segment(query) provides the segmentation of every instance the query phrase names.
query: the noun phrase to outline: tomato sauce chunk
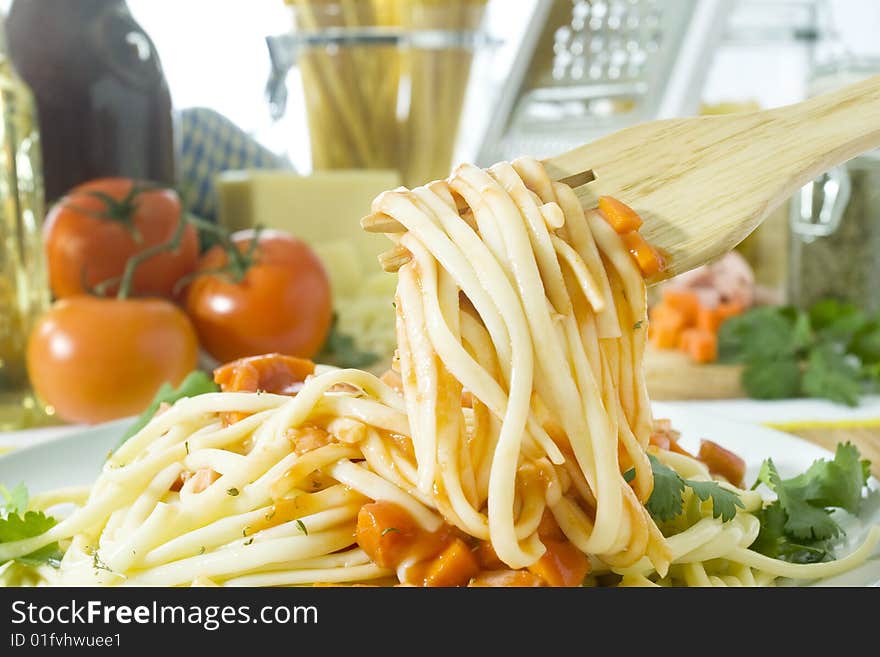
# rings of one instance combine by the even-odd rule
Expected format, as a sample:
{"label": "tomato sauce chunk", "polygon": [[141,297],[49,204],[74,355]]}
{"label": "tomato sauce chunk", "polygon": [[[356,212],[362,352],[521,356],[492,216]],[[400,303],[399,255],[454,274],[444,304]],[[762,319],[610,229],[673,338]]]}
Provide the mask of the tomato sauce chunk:
{"label": "tomato sauce chunk", "polygon": [[547,550],[537,562],[528,567],[529,572],[539,577],[551,587],[580,587],[591,568],[589,560],[585,554],[568,541],[558,541],[544,538],[543,542]]}
{"label": "tomato sauce chunk", "polygon": [[700,447],[697,458],[706,465],[711,473],[722,477],[735,486],[742,488],[746,469],[745,461],[734,453],[709,440],[701,440]]}
{"label": "tomato sauce chunk", "polygon": [[297,392],[306,378],[314,372],[315,365],[311,360],[275,353],[238,359],[214,369],[214,380],[224,392],[254,392],[261,391],[279,394],[293,395]]}

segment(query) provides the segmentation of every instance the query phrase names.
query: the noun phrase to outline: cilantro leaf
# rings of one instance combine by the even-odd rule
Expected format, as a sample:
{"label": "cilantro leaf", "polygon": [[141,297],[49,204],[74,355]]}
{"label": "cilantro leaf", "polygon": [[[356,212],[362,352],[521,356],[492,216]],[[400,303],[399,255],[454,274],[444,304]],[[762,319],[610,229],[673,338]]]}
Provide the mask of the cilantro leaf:
{"label": "cilantro leaf", "polygon": [[868,384],[880,389],[880,316],[869,319],[856,305],[833,300],[822,300],[805,312],[792,307],[759,307],[724,322],[719,330],[719,361],[744,364],[741,385],[751,397],[763,399],[791,398],[804,395],[829,399],[837,403],[856,405]]}
{"label": "cilantro leaf", "polygon": [[828,343],[811,350],[803,379],[803,387],[805,392],[814,397],[824,397],[837,402],[852,406],[857,405],[862,388],[861,381],[861,369],[860,364],[856,358],[847,356],[839,346]]}
{"label": "cilantro leaf", "polygon": [[858,513],[868,476],[866,461],[862,459],[856,447],[849,443],[838,445],[833,460],[817,460],[803,473],[795,477],[783,480],[771,458],[762,464],[755,486],[762,482],[777,494],[777,500],[763,509],[759,515],[761,530],[751,548],[766,555],[799,563],[809,563],[833,557],[832,541],[844,533],[831,514],[831,509],[842,509],[854,514]]}
{"label": "cilantro leaf", "polygon": [[649,512],[655,519],[662,521],[670,520],[681,514],[683,507],[683,500],[682,496],[685,486],[684,481],[675,471],[661,463],[655,456],[649,455],[654,481],[653,492],[645,505]]}
{"label": "cilantro leaf", "polygon": [[29,499],[28,491],[23,482],[22,482],[10,491],[6,486],[0,484],[0,495],[4,499],[0,505],[0,518],[10,514],[20,514],[26,511]]}
{"label": "cilantro leaf", "polygon": [[834,299],[825,299],[814,304],[809,311],[809,319],[813,328],[822,339],[837,341],[848,341],[867,324],[867,319],[864,313],[854,305]]}
{"label": "cilantro leaf", "polygon": [[780,559],[795,563],[813,563],[823,561],[833,556],[829,541],[813,541],[808,545],[802,542],[797,542],[785,532],[786,514],[778,499],[757,513],[760,523],[760,531],[751,549],[770,557]]}
{"label": "cilantro leaf", "polygon": [[670,520],[681,514],[683,509],[683,493],[686,487],[691,488],[700,500],[705,502],[711,498],[713,507],[712,513],[714,518],[721,518],[724,523],[736,517],[736,507],[743,507],[743,503],[737,494],[722,487],[714,481],[696,481],[683,479],[674,470],[663,464],[654,455],[649,455],[654,477],[654,487],[646,507],[653,517],[660,521]]}
{"label": "cilantro leaf", "polygon": [[856,356],[864,363],[870,365],[874,365],[880,363],[880,318],[874,318],[863,327],[852,339],[849,344],[848,351]]}
{"label": "cilantro leaf", "polygon": [[784,527],[785,532],[799,539],[809,539],[820,540],[837,537],[840,533],[840,527],[830,516],[825,507],[812,505],[806,498],[802,485],[792,484],[790,480],[782,480],[774,463],[769,459],[763,464],[759,474],[761,481],[777,494],[779,503],[786,514],[786,521]]}
{"label": "cilantro leaf", "polygon": [[749,361],[743,371],[741,380],[743,387],[750,397],[758,399],[778,399],[798,397],[801,392],[801,382],[802,376],[799,363],[794,357],[785,356],[780,358],[772,358]]}
{"label": "cilantro leaf", "polygon": [[359,349],[353,337],[341,332],[338,327],[338,316],[334,314],[330,332],[320,352],[315,357],[315,361],[344,368],[362,368],[370,366],[379,360],[379,355]]}
{"label": "cilantro leaf", "polygon": [[712,481],[702,481],[684,480],[687,486],[691,488],[700,500],[704,502],[711,498],[713,507],[712,512],[714,518],[721,518],[723,522],[731,521],[735,516],[737,507],[743,508],[744,504],[740,498],[735,492],[725,489],[716,482]]}
{"label": "cilantro leaf", "polygon": [[794,354],[798,346],[792,339],[796,322],[780,309],[772,307],[758,307],[742,315],[730,318],[723,323],[719,332],[719,360],[726,362],[746,362],[753,359],[760,360],[776,359]]}
{"label": "cilantro leaf", "polygon": [[175,390],[168,382],[163,384],[157,392],[151,404],[136,420],[125,433],[120,441],[120,445],[139,432],[142,428],[148,424],[163,403],[172,404],[182,398],[187,397],[193,397],[201,394],[220,391],[218,387],[209,375],[201,371],[192,371]]}
{"label": "cilantro leaf", "polygon": [[[29,511],[23,514],[15,513],[9,514],[0,520],[0,543],[16,541],[41,535],[53,527],[56,523],[55,519],[46,515],[42,512]],[[27,555],[14,559],[21,564],[33,566],[48,563],[56,567],[62,556],[57,541]]]}
{"label": "cilantro leaf", "polygon": [[803,473],[784,482],[786,488],[799,490],[802,497],[811,503],[825,507],[841,508],[854,515],[858,513],[862,497],[862,490],[867,483],[868,475],[866,469],[867,460],[863,460],[857,448],[852,443],[838,443],[833,460],[817,460]]}
{"label": "cilantro leaf", "polygon": [[762,509],[758,515],[760,523],[760,530],[756,539],[749,548],[772,558],[779,558],[787,539],[785,535],[785,524],[787,516],[780,502],[776,500]]}

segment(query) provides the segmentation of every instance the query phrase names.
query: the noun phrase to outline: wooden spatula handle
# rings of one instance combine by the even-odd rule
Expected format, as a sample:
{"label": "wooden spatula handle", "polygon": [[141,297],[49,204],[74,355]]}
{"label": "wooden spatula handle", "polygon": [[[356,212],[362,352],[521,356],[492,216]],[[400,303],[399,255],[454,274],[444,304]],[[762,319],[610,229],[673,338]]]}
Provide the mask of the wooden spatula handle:
{"label": "wooden spatula handle", "polygon": [[774,153],[773,160],[780,166],[790,165],[793,173],[790,182],[779,190],[783,200],[805,183],[831,168],[863,152],[880,147],[880,74],[836,91],[819,96],[797,105],[769,110],[767,124],[754,132],[753,138],[768,141],[768,152]]}
{"label": "wooden spatula handle", "polygon": [[636,125],[544,161],[550,174],[560,180],[587,169],[594,171],[596,180],[575,189],[584,207],[595,207],[598,195],[612,195],[634,207],[646,221],[642,233],[667,256],[668,267],[658,278],[671,276],[712,260],[733,248],[803,185],[825,171],[865,151],[880,147],[880,75],[825,95],[795,105],[757,112],[657,121]]}

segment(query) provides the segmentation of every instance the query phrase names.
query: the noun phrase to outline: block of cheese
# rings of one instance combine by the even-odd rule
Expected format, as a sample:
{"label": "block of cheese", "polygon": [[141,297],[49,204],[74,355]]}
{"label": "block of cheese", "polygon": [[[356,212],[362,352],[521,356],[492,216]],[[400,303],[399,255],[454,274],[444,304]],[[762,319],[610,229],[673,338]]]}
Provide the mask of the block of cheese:
{"label": "block of cheese", "polygon": [[390,244],[384,236],[366,233],[360,228],[359,220],[369,213],[372,200],[380,193],[400,185],[399,173],[389,170],[345,170],[316,172],[306,176],[300,176],[288,171],[249,170],[225,172],[219,176],[217,185],[219,222],[230,230],[249,228],[257,224],[286,231],[302,239],[319,252],[326,243],[343,242],[351,244],[358,260],[366,274],[380,271],[376,256],[389,248]]}

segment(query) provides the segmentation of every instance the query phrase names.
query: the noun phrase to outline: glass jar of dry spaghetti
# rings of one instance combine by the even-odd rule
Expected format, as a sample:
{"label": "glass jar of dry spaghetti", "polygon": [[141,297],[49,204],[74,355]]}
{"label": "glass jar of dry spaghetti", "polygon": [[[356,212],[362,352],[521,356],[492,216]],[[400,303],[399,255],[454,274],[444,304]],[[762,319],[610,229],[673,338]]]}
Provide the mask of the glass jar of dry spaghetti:
{"label": "glass jar of dry spaghetti", "polygon": [[286,112],[286,74],[295,67],[301,79],[309,133],[312,166],[314,170],[337,169],[393,169],[399,171],[404,184],[415,185],[447,175],[451,164],[474,53],[485,41],[479,29],[487,0],[285,0],[293,11],[294,27],[293,33],[268,39],[274,69],[268,91],[273,117],[278,118]]}

